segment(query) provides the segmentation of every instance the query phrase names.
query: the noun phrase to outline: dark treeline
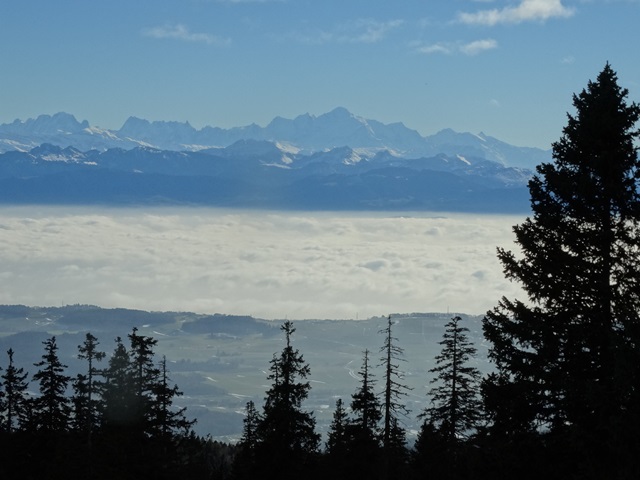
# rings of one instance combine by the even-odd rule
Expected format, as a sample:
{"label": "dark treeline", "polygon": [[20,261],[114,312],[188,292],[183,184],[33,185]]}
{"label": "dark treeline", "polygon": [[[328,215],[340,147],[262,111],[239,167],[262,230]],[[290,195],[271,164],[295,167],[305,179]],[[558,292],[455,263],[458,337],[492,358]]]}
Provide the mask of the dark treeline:
{"label": "dark treeline", "polygon": [[[518,251],[497,250],[506,277],[521,284],[525,299],[502,298],[483,320],[483,331],[494,370],[484,377],[471,364],[476,351],[459,316],[448,321],[432,370],[428,405],[423,412],[408,412],[404,399],[409,391],[403,380],[404,353],[393,333],[394,321],[389,316],[382,330],[379,352],[364,351],[356,388],[348,398],[338,398],[326,440],[320,438],[313,413],[303,407],[310,390],[310,367],[293,344],[294,325],[287,320],[281,327],[285,342],[282,351],[272,356],[267,377],[270,383],[261,406],[247,402],[241,441],[232,447],[195,436],[184,411],[172,405],[180,390],[169,379],[165,360],[154,360],[154,339],[131,332],[127,347],[120,338],[108,360],[91,334],[78,349],[78,357],[86,362],[86,372],[71,380],[58,360],[55,336],[44,342],[44,353],[31,380],[40,392],[30,396],[28,374],[13,364],[13,353],[10,349],[0,391],[1,451],[0,475],[4,478],[77,478],[338,479],[640,479],[640,164],[637,153],[639,105],[627,102],[628,91],[618,85],[616,74],[608,63],[596,79],[572,99],[577,114],[569,116],[561,138],[553,146],[553,162],[540,165],[529,185],[532,215],[514,229]],[[408,415],[417,415],[421,424],[415,443],[408,445],[404,423]]]}
{"label": "dark treeline", "polygon": [[14,364],[14,350],[7,350],[7,364],[0,372],[0,477],[29,479],[84,478],[102,479],[151,478],[223,478],[223,473],[229,469],[234,447],[196,436],[191,428],[195,421],[187,419],[185,410],[174,407],[174,398],[182,394],[170,381],[166,358],[156,361],[154,351],[157,341],[151,337],[140,335],[135,327],[125,343],[121,338],[116,338],[116,347],[108,359],[95,336],[87,332],[84,342],[78,346],[77,357],[85,362],[85,370],[74,378],[66,375],[66,365],[60,363],[55,335],[43,342],[44,350],[41,361],[34,364],[37,369],[30,379],[24,368]]}

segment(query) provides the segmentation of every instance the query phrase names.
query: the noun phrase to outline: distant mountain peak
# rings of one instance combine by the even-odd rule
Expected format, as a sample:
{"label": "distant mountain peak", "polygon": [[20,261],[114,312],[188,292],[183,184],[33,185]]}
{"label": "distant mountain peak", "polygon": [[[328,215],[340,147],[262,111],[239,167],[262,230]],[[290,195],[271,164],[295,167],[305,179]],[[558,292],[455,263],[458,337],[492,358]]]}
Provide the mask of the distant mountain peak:
{"label": "distant mountain peak", "polygon": [[324,114],[323,116],[336,117],[350,118],[354,118],[355,117],[349,110],[344,107],[338,106],[333,109],[329,112]]}
{"label": "distant mountain peak", "polygon": [[[484,134],[459,133],[448,127],[431,136],[423,136],[399,122],[388,124],[355,115],[345,107],[339,106],[326,113],[317,116],[307,113],[288,119],[277,115],[265,128],[254,123],[229,129],[207,126],[196,130],[189,122],[167,121],[151,121],[133,116],[127,119],[119,130],[109,130],[91,127],[87,121],[78,122],[73,115],[62,112],[52,115],[44,115],[22,122],[17,120],[10,124],[0,125],[0,152],[13,150],[26,151],[42,143],[49,143],[65,147],[71,145],[85,151],[93,149],[103,151],[113,148],[131,149],[142,145],[164,150],[181,151],[198,151],[207,149],[228,147],[241,140],[268,141],[276,145],[286,147],[279,150],[307,155],[346,146],[357,152],[393,151],[398,157],[417,158],[444,153],[451,156],[460,155],[496,161],[509,166],[522,166],[530,168],[550,158],[550,152],[532,148],[523,148],[512,146]],[[270,147],[244,144],[245,151],[267,151]]]}
{"label": "distant mountain peak", "polygon": [[29,154],[33,157],[47,161],[70,162],[75,162],[85,157],[84,153],[73,147],[69,146],[65,148],[55,145],[44,143],[30,150]]}
{"label": "distant mountain peak", "polygon": [[17,119],[9,126],[16,130],[21,130],[29,133],[54,135],[59,134],[67,134],[78,133],[87,128],[89,128],[89,124],[87,120],[80,122],[76,119],[74,115],[64,112],[59,112],[52,115],[43,114],[34,119],[30,118],[23,122]]}
{"label": "distant mountain peak", "polygon": [[132,128],[133,127],[145,126],[149,126],[151,124],[148,120],[133,116],[129,116],[121,128],[120,131]]}
{"label": "distant mountain peak", "polygon": [[321,115],[317,117],[318,121],[326,121],[346,123],[362,124],[367,125],[367,120],[352,113],[344,107],[337,107],[329,112]]}

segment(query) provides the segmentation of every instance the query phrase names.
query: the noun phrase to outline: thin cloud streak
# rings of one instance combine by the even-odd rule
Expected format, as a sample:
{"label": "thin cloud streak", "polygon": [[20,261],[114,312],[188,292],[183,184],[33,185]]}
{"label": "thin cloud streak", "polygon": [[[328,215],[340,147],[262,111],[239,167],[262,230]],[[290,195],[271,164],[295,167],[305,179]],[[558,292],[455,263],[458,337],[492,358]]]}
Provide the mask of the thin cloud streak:
{"label": "thin cloud streak", "polygon": [[0,256],[0,303],[48,306],[77,303],[151,310],[192,311],[203,313],[250,314],[261,318],[362,318],[389,313],[456,311],[479,315],[492,308],[503,295],[521,297],[519,287],[504,279],[496,255],[496,246],[512,248],[511,226],[524,220],[518,217],[461,215],[400,217],[381,214],[342,215],[326,214],[251,213],[211,209],[107,209],[103,210],[14,207],[0,209],[0,234],[4,240]]}
{"label": "thin cloud streak", "polygon": [[444,54],[448,55],[454,52],[455,48],[452,44],[448,44],[439,42],[435,44],[423,45],[416,48],[416,51],[420,53],[429,55],[434,54]]}
{"label": "thin cloud streak", "polygon": [[476,55],[480,53],[485,51],[494,49],[498,47],[497,41],[493,39],[483,39],[466,44],[461,46],[460,49],[461,52],[467,55]]}
{"label": "thin cloud streak", "polygon": [[355,43],[376,43],[384,39],[389,32],[401,26],[404,22],[401,20],[392,20],[384,22],[380,22],[372,19],[359,19],[351,24],[344,25],[339,29],[346,31],[344,35],[338,35],[338,40]]}
{"label": "thin cloud streak", "polygon": [[448,55],[458,53],[470,56],[474,56],[486,51],[498,48],[498,42],[493,39],[483,39],[464,44],[462,43],[449,43],[443,42],[427,45],[422,45],[417,47],[416,52],[429,55],[434,54],[443,54]]}
{"label": "thin cloud streak", "polygon": [[383,41],[391,31],[400,27],[404,24],[403,20],[378,21],[370,18],[362,18],[335,26],[332,30],[314,29],[302,32],[297,31],[286,36],[288,39],[292,39],[301,43],[316,45],[335,43],[373,44]]}
{"label": "thin cloud streak", "polygon": [[525,22],[536,21],[542,22],[554,18],[567,18],[573,16],[575,12],[575,8],[565,7],[560,0],[523,0],[516,6],[509,6],[499,9],[482,10],[473,13],[463,12],[458,14],[457,20],[463,24],[493,26],[500,24],[517,24]]}
{"label": "thin cloud streak", "polygon": [[150,28],[143,30],[142,34],[147,37],[158,39],[170,39],[191,42],[204,43],[209,45],[222,46],[230,45],[231,40],[227,38],[223,38],[207,33],[195,33],[190,31],[189,28],[182,24],[178,24],[171,26],[163,26]]}

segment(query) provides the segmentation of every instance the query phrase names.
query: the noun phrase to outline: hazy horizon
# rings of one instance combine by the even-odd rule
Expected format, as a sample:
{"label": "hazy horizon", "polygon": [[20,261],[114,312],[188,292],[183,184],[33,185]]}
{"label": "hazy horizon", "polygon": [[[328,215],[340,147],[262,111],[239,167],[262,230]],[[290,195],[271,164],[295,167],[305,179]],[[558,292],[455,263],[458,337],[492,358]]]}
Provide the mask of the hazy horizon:
{"label": "hazy horizon", "polygon": [[524,220],[525,216],[424,212],[390,213],[352,212],[348,213],[253,211],[212,208],[129,208],[38,206],[4,206],[0,208],[0,232],[4,247],[0,254],[0,303],[39,306],[90,304],[108,308],[129,308],[154,311],[182,311],[248,315],[268,319],[360,319],[392,313],[435,312],[483,313],[495,306],[502,296],[519,296],[520,288],[505,279],[496,256],[496,247],[514,248],[512,226]]}

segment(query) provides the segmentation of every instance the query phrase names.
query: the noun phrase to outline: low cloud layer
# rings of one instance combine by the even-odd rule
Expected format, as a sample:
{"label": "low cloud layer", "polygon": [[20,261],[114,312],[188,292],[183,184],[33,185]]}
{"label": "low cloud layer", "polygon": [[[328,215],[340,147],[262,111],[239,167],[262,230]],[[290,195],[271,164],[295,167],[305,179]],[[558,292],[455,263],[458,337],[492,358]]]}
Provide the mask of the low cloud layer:
{"label": "low cloud layer", "polygon": [[114,307],[211,313],[248,314],[264,318],[363,318],[390,313],[447,311],[480,314],[493,307],[503,295],[522,297],[517,286],[505,280],[495,254],[497,246],[513,248],[512,225],[524,220],[520,217],[455,215],[402,217],[385,214],[319,214],[260,212],[252,213],[213,209],[69,209],[42,207],[0,208],[0,303],[45,306],[80,303]]}

